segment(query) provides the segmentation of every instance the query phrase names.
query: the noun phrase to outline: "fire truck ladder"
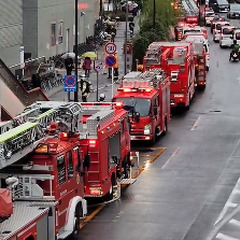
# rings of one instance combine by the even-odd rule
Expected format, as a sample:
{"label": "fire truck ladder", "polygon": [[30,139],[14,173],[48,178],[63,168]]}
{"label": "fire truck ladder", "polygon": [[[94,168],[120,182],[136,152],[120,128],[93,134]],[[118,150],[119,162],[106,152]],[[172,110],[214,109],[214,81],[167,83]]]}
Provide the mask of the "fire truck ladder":
{"label": "fire truck ladder", "polygon": [[[106,110],[102,111],[99,111],[94,114],[88,118],[87,117],[86,123],[87,124],[83,125],[83,130],[81,130],[85,132],[79,136],[82,138],[87,138],[85,137],[97,138],[98,128],[103,124],[110,121],[114,116],[114,110]],[[84,114],[86,113],[85,111]]]}
{"label": "fire truck ladder", "polygon": [[195,0],[184,0],[183,2],[182,0],[182,5],[184,10],[187,16],[188,15],[194,15],[198,16],[199,10],[197,6],[194,1]]}
{"label": "fire truck ladder", "polygon": [[39,124],[37,123],[25,122],[27,123],[25,123],[6,132],[0,135],[0,168],[3,168],[10,165],[14,163],[29,153],[35,148],[39,141],[39,140],[43,138],[44,134]]}

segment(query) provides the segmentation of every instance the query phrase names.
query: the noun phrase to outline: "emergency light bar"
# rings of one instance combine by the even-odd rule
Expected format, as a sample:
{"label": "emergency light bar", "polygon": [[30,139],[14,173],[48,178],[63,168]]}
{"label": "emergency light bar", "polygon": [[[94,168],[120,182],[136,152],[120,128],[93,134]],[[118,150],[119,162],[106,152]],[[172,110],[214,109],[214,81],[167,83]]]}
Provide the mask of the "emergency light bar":
{"label": "emergency light bar", "polygon": [[128,88],[120,87],[122,88],[118,88],[117,90],[122,91],[127,93],[128,92],[150,92],[154,89],[152,88],[135,88],[137,87],[132,88]]}

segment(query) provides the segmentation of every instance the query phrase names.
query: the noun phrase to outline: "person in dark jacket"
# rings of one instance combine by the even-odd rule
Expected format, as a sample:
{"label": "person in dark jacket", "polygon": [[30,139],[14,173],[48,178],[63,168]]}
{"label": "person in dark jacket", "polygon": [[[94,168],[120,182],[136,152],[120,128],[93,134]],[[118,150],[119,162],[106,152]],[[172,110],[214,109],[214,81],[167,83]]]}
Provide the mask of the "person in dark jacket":
{"label": "person in dark jacket", "polygon": [[65,66],[67,73],[67,75],[71,75],[72,73],[73,68],[74,64],[73,65],[73,60],[68,54],[67,57],[65,60]]}

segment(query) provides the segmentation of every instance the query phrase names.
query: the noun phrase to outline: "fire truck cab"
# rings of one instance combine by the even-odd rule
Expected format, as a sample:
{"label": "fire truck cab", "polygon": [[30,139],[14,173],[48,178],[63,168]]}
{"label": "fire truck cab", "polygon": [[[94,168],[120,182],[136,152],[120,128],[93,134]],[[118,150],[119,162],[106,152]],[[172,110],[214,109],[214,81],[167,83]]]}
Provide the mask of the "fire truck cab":
{"label": "fire truck cab", "polygon": [[168,127],[168,123],[170,120],[170,84],[169,77],[160,69],[152,69],[151,71],[146,71],[139,76],[133,79],[129,80],[127,76],[128,74],[125,77],[113,98],[114,102],[123,102],[123,108],[128,111],[131,124],[130,129],[131,140],[145,140],[150,141],[154,143],[157,137],[167,132]]}

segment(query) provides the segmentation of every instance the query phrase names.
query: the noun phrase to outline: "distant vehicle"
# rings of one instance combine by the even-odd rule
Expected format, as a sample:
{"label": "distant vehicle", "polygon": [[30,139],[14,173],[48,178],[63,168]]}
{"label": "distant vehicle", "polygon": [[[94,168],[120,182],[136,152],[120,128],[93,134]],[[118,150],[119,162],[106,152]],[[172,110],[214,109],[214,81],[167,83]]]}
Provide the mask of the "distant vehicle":
{"label": "distant vehicle", "polygon": [[227,0],[216,0],[216,2],[214,4],[213,8],[215,12],[228,12],[229,8],[229,4]]}
{"label": "distant vehicle", "polygon": [[240,17],[240,5],[238,4],[231,4],[229,8],[229,10],[227,14],[227,18],[232,19],[239,19]]}
{"label": "distant vehicle", "polygon": [[219,21],[221,22],[216,22],[215,28],[213,32],[213,41],[215,42],[219,42],[220,38],[221,30],[223,26],[230,26],[230,23],[227,21]]}
{"label": "distant vehicle", "polygon": [[187,27],[183,28],[183,36],[182,34],[183,38],[182,36],[183,39],[185,35],[189,33],[195,33],[193,34],[197,33],[196,34],[198,33],[203,34],[206,39],[208,38],[207,31],[207,29],[203,27],[197,26],[193,27]]}
{"label": "distant vehicle", "polygon": [[234,30],[234,27],[232,26],[223,26],[221,29],[220,37],[219,41],[219,45],[221,48],[225,47],[229,47],[233,44],[233,40],[232,38]]}
{"label": "distant vehicle", "polygon": [[213,31],[215,28],[216,22],[225,21],[227,20],[222,16],[216,15],[211,22],[211,33],[213,33]]}
{"label": "distant vehicle", "polygon": [[213,20],[216,15],[213,10],[213,12],[211,11],[207,11],[209,12],[205,12],[205,17],[204,15],[205,22],[205,26],[210,26],[211,25],[211,21]]}
{"label": "distant vehicle", "polygon": [[235,29],[233,32],[233,40],[237,40],[237,43],[240,44],[240,29]]}
{"label": "distant vehicle", "polygon": [[209,71],[210,65],[210,54],[209,41],[205,38],[203,34],[192,34],[188,33],[190,34],[186,34],[183,40],[188,42],[191,41],[199,42],[203,42],[203,44],[205,52],[206,69],[206,71]]}

